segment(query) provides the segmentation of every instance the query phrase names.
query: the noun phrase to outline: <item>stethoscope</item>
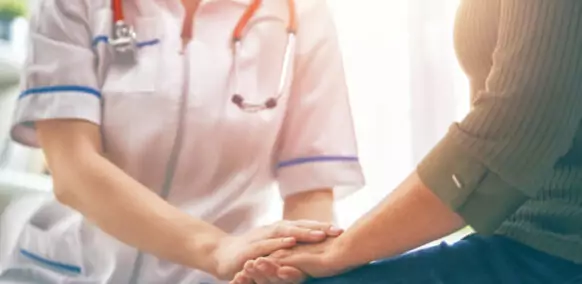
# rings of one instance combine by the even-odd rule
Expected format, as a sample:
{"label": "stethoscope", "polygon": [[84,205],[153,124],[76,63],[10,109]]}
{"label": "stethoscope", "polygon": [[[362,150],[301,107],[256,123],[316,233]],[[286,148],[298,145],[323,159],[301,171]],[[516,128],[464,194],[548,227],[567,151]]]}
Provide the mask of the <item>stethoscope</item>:
{"label": "stethoscope", "polygon": [[[233,68],[233,72],[235,84],[235,92],[231,98],[231,102],[238,106],[241,110],[249,112],[256,112],[275,108],[279,100],[284,94],[290,65],[293,58],[296,43],[297,21],[294,0],[288,0],[289,20],[287,28],[287,41],[277,92],[275,96],[269,98],[261,103],[246,102],[239,88],[239,64],[237,54],[241,48],[243,35],[250,21],[262,4],[262,0],[253,0],[238,22],[232,34]],[[136,32],[132,26],[126,23],[123,10],[122,0],[112,0],[113,19],[114,23],[113,34],[112,38],[110,42],[116,53],[134,61],[136,60],[137,42]]]}

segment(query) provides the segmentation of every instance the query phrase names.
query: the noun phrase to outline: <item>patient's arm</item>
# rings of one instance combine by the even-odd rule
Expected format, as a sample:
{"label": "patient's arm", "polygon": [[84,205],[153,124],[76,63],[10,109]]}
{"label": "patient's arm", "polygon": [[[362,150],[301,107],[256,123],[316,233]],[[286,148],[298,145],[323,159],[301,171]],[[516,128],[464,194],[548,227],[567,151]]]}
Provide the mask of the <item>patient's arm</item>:
{"label": "patient's arm", "polygon": [[333,275],[368,263],[375,260],[395,256],[447,235],[461,228],[464,224],[463,220],[440,201],[420,180],[417,174],[413,173],[393,192],[375,208],[356,222],[352,227],[336,239],[320,244],[300,246],[290,250],[276,252],[273,256],[279,265],[295,267],[314,277],[323,277]]}
{"label": "patient's arm", "polygon": [[423,184],[418,175],[414,172],[393,192],[374,209],[366,215],[361,218],[347,231],[336,240],[333,250],[338,254],[334,262],[338,262],[341,267],[351,267],[365,264],[371,261],[397,255],[448,235],[458,230],[464,226],[464,220],[448,207],[428,188]]}

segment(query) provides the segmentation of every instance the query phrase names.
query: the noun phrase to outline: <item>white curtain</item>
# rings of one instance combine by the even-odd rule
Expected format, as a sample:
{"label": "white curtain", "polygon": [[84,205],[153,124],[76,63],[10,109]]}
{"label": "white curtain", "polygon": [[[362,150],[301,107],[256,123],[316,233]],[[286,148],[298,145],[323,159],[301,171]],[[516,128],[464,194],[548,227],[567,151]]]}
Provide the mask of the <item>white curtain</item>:
{"label": "white curtain", "polygon": [[417,163],[444,134],[451,123],[465,114],[469,107],[468,86],[455,58],[453,47],[453,23],[458,0],[360,0],[356,1],[328,0],[336,19],[350,91],[361,159],[368,185],[360,192],[340,202],[337,207],[339,221],[342,226],[348,226],[382,199],[412,171]]}

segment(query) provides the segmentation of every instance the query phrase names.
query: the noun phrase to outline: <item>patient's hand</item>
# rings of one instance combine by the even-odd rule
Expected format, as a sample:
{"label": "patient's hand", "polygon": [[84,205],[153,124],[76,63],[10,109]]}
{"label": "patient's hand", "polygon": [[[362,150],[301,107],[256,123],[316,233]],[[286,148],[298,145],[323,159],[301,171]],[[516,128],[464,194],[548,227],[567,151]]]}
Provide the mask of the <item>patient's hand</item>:
{"label": "patient's hand", "polygon": [[258,259],[247,261],[244,267],[244,270],[238,273],[231,283],[232,284],[300,284],[307,279],[307,275],[295,268],[287,266],[279,266],[274,259],[267,257],[263,257]]}
{"label": "patient's hand", "polygon": [[289,249],[281,250],[277,251],[268,257],[272,259],[279,265],[283,267],[288,266],[296,268],[311,277],[318,278],[333,276],[347,271],[349,268],[343,265],[345,257],[336,238],[329,238],[322,243],[298,245]]}
{"label": "patient's hand", "polygon": [[335,243],[335,238],[330,238],[324,242],[316,244],[310,244],[298,245],[290,249],[277,251],[266,258],[261,258],[254,261],[250,261],[245,264],[245,269],[237,275],[231,283],[236,284],[261,284],[300,283],[306,280],[307,276],[318,278],[336,275],[349,269],[346,267],[342,267],[340,253]]}

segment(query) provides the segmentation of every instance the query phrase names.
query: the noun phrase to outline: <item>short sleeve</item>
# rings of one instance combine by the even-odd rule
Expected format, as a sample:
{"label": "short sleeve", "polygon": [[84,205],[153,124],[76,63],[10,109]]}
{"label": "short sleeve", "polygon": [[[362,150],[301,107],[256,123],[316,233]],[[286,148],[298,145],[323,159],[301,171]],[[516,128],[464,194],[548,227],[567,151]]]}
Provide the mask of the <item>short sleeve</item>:
{"label": "short sleeve", "polygon": [[88,14],[89,8],[84,0],[41,0],[31,19],[30,42],[21,82],[22,91],[18,98],[11,133],[12,138],[19,143],[33,147],[39,147],[33,124],[37,121],[52,119],[74,119],[85,120],[96,124],[100,123],[101,96],[98,86],[95,69],[96,59],[95,55],[91,48],[91,34],[88,22]]}
{"label": "short sleeve", "polygon": [[[335,28],[329,8],[324,0],[315,0],[311,1],[298,1],[299,23],[295,68],[288,108],[282,132],[276,166],[276,170],[280,191],[283,197],[310,190],[326,188],[333,188],[338,199],[345,196],[364,186],[364,179],[358,157],[354,128],[349,101],[342,60]],[[301,4],[309,7],[299,6]]]}

